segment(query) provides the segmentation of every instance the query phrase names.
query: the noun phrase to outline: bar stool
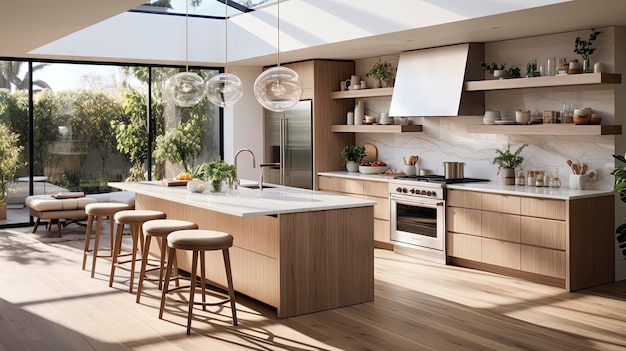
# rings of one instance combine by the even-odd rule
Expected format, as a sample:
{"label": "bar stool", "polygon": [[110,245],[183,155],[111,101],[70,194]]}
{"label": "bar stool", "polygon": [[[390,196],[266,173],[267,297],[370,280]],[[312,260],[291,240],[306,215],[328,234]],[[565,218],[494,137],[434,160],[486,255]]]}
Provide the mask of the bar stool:
{"label": "bar stool", "polygon": [[[150,271],[159,270],[158,287],[161,291],[163,280],[163,273],[165,266],[166,255],[168,251],[167,248],[167,238],[170,233],[175,231],[197,229],[198,225],[192,222],[180,220],[168,219],[157,219],[145,222],[143,226],[143,232],[145,236],[145,241],[143,245],[144,249],[143,254],[137,292],[136,302],[139,303],[143,287],[143,281],[146,279],[145,274]],[[147,269],[149,250],[152,236],[159,240],[160,248],[160,260],[158,267]],[[174,271],[177,271],[177,265],[174,261]]]}
{"label": "bar stool", "polygon": [[[112,287],[113,282],[115,275],[115,270],[118,266],[122,269],[130,271],[129,293],[133,292],[135,268],[137,258],[138,242],[141,247],[141,251],[144,252],[143,243],[143,237],[142,226],[147,221],[157,219],[166,219],[166,214],[160,211],[148,210],[126,210],[117,212],[114,216],[114,220],[118,223],[116,232],[115,245],[113,255],[109,280],[109,287]],[[121,248],[123,229],[126,224],[130,225],[132,244],[132,248],[129,253],[121,254]],[[119,262],[119,257],[132,256],[129,260]],[[130,268],[123,266],[128,263],[132,264]]]}
{"label": "bar stool", "polygon": [[[196,284],[195,285],[197,271],[198,253],[200,256],[200,268],[201,272],[200,281],[202,292],[202,303],[194,303],[201,305],[205,311],[207,306],[215,306],[230,302],[232,313],[233,325],[237,326],[237,321],[235,301],[235,295],[233,287],[231,269],[229,255],[229,249],[233,244],[233,238],[230,234],[222,232],[209,230],[182,230],[173,232],[167,237],[169,249],[169,253],[164,285],[162,292],[161,303],[159,313],[159,319],[162,319],[167,295],[170,292],[185,288],[189,288],[189,292],[187,324],[187,335],[190,334]],[[228,287],[228,298],[218,302],[210,303],[206,303],[206,296],[205,251],[222,250]],[[170,290],[169,286],[173,264],[177,249],[193,251],[190,282],[190,286],[181,286]]]}
{"label": "bar stool", "polygon": [[[82,266],[82,270],[85,270],[87,257],[90,252],[93,256],[92,260],[91,275],[93,279],[95,272],[96,262],[98,257],[112,257],[114,244],[114,223],[113,216],[119,211],[132,209],[130,205],[119,203],[90,203],[85,206],[85,212],[88,216],[85,238],[85,245]],[[110,235],[109,255],[98,255],[100,237],[103,217],[109,217]],[[89,249],[91,234],[93,226],[93,222],[97,217],[96,230],[94,240],[94,245],[92,250]]]}

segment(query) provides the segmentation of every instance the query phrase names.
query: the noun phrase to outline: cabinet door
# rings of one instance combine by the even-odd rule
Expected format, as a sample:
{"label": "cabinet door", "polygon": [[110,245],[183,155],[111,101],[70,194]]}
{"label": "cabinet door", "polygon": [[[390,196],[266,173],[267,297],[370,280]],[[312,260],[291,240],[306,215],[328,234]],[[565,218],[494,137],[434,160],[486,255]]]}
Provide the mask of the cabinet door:
{"label": "cabinet door", "polygon": [[384,198],[368,196],[363,196],[361,197],[367,200],[374,201],[377,203],[374,207],[374,218],[386,220],[390,220],[390,202],[388,198]]}
{"label": "cabinet door", "polygon": [[522,198],[521,203],[521,214],[528,216],[561,220],[565,220],[565,213],[566,211],[565,200],[535,199],[537,198]]}
{"label": "cabinet door", "polygon": [[520,270],[520,244],[485,238],[481,238],[481,252],[482,262],[504,267]]}
{"label": "cabinet door", "polygon": [[482,229],[481,236],[490,238],[515,242],[520,242],[520,216],[500,213],[484,211],[482,213]]}
{"label": "cabinet door", "polygon": [[477,209],[481,209],[481,193],[476,192],[453,189],[446,190],[447,201],[447,205],[453,207],[459,207]]}
{"label": "cabinet door", "polygon": [[387,198],[389,197],[389,186],[387,182],[367,181],[363,181],[363,194],[366,195]]}
{"label": "cabinet door", "polygon": [[481,262],[481,238],[476,236],[447,232],[446,243],[447,255],[450,256]]}
{"label": "cabinet door", "polygon": [[374,240],[381,242],[390,243],[390,222],[387,220],[374,219]]}
{"label": "cabinet door", "polygon": [[318,186],[319,190],[336,192],[340,191],[340,179],[335,177],[319,176],[318,179]]}
{"label": "cabinet door", "polygon": [[339,180],[340,184],[340,191],[346,193],[362,195],[363,193],[363,181],[359,180],[347,179],[340,178]]}
{"label": "cabinet door", "polygon": [[479,236],[481,235],[481,225],[482,227],[481,211],[469,209],[452,207],[448,207],[446,213],[446,225],[447,231],[474,235]]}
{"label": "cabinet door", "polygon": [[500,212],[514,214],[520,214],[520,197],[516,196],[495,194],[487,194],[483,193],[482,196],[481,208],[487,211]]}
{"label": "cabinet door", "polygon": [[521,217],[521,228],[520,239],[521,243],[536,246],[561,250],[566,250],[566,227],[564,221],[560,221],[528,217]]}
{"label": "cabinet door", "polygon": [[566,274],[566,258],[565,251],[522,245],[521,248],[521,269],[528,272],[565,279]]}

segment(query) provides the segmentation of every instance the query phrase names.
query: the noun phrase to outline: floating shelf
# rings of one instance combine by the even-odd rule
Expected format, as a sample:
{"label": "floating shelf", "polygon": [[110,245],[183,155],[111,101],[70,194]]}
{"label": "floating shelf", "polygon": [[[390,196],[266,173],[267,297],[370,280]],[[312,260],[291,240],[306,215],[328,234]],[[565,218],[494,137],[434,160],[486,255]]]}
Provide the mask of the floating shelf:
{"label": "floating shelf", "polygon": [[332,132],[345,133],[350,133],[354,132],[359,133],[399,133],[422,132],[422,125],[332,125],[331,130]]}
{"label": "floating shelf", "polygon": [[537,135],[583,135],[588,136],[611,135],[622,135],[622,125],[586,125],[564,124],[546,124],[524,125],[486,125],[480,124],[478,125],[467,125],[467,133],[472,134],[506,134],[510,135],[514,134]]}
{"label": "floating shelf", "polygon": [[510,89],[533,88],[564,86],[589,85],[598,84],[621,84],[621,74],[603,73],[587,73],[583,74],[563,75],[526,78],[497,79],[491,80],[471,81],[465,82],[465,91],[478,91],[497,90]]}
{"label": "floating shelf", "polygon": [[379,97],[384,97],[391,96],[393,92],[393,88],[373,88],[371,89],[367,89],[344,91],[337,91],[331,93],[331,99],[341,99],[356,98]]}

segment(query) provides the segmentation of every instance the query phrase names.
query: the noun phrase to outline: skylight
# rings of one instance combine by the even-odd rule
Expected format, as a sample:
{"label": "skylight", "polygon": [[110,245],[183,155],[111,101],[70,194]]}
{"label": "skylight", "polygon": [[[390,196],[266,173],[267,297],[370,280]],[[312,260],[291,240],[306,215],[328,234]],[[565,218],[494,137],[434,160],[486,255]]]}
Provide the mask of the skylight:
{"label": "skylight", "polygon": [[[132,11],[159,13],[168,14],[180,14],[184,15],[186,12],[186,5],[185,1],[189,1],[189,8],[188,6],[189,15],[208,17],[224,18],[224,6],[225,0],[150,0],[150,1],[136,8]],[[259,8],[276,3],[278,0],[228,0],[228,17],[252,11]]]}

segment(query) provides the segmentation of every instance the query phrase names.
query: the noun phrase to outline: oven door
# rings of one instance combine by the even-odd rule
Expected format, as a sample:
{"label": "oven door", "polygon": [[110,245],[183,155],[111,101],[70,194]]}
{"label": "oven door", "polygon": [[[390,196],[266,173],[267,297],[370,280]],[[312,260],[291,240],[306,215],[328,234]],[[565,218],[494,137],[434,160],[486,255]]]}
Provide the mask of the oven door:
{"label": "oven door", "polygon": [[432,200],[416,198],[394,194],[390,195],[391,214],[390,218],[391,232],[391,241],[393,242],[412,245],[440,251],[444,251],[445,243],[445,204],[443,200]]}

